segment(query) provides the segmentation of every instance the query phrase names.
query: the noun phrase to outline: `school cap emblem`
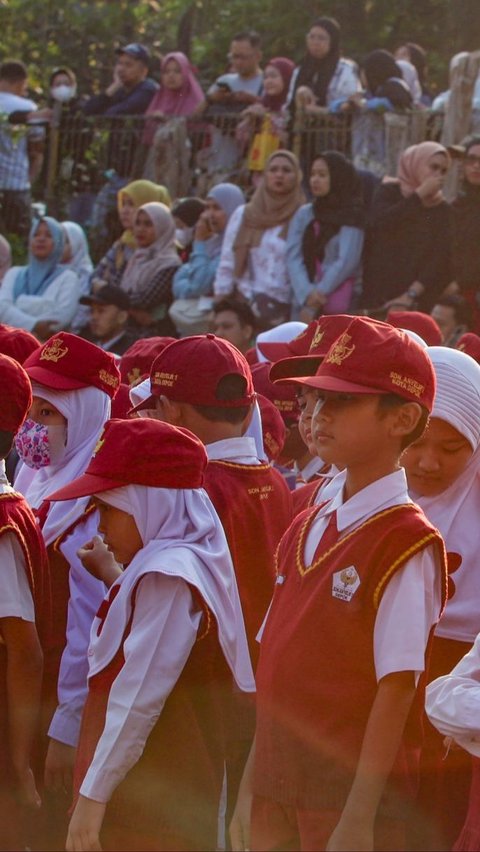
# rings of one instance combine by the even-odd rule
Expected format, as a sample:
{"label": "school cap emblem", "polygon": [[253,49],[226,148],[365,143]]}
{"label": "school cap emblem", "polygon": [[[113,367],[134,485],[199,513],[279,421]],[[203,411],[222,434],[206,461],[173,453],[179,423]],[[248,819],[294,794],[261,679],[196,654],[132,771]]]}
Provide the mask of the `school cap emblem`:
{"label": "school cap emblem", "polygon": [[103,431],[97,442],[92,455],[94,458],[99,453],[103,446],[105,442],[104,436],[104,432]]}
{"label": "school cap emblem", "polygon": [[360,578],[356,569],[354,566],[350,566],[334,574],[332,580],[332,596],[340,600],[347,602],[351,600],[361,584]]}
{"label": "school cap emblem", "polygon": [[61,359],[66,356],[69,350],[60,338],[56,338],[44,346],[40,356],[40,360],[52,361],[56,363]]}
{"label": "school cap emblem", "polygon": [[329,363],[341,366],[344,360],[351,356],[355,349],[355,344],[350,344],[352,337],[346,332],[344,332],[332,347],[326,359],[326,363]]}
{"label": "school cap emblem", "polygon": [[311,351],[317,348],[321,342],[324,336],[325,332],[320,330],[321,329],[317,329],[313,338],[310,345],[310,350],[308,351]]}

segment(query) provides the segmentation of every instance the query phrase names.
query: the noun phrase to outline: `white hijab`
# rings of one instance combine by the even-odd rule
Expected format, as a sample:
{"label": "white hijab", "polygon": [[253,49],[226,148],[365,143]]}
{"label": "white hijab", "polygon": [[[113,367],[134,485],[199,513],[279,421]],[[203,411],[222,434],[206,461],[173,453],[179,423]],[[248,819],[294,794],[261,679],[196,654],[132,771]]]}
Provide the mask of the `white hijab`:
{"label": "white hijab", "polygon": [[115,584],[120,590],[111,605],[99,636],[97,636],[99,622],[96,618],[92,625],[90,651],[90,676],[102,671],[115,655],[121,643],[131,612],[131,597],[140,577],[148,573],[155,572],[182,578],[197,589],[216,618],[220,644],[238,687],[244,691],[252,692],[255,688],[235,575],[223,528],[214,508],[204,489],[176,489],[156,488],[138,485],[129,485],[99,494],[103,501],[133,516],[144,545]]}
{"label": "white hijab", "polygon": [[60,223],[66,233],[70,244],[72,256],[70,261],[64,265],[76,272],[81,281],[93,271],[93,264],[89,254],[89,248],[85,233],[79,224],[74,222],[67,221]]}
{"label": "white hijab", "polygon": [[[84,472],[90,460],[105,423],[110,417],[111,401],[106,393],[95,387],[88,387],[67,391],[60,391],[32,382],[33,394],[46,400],[56,407],[67,420],[67,438],[64,455],[56,463],[32,472],[26,465],[22,465],[15,481],[15,488],[23,494],[32,508],[38,509],[47,495],[70,483]],[[52,503],[43,528],[43,535],[47,546],[54,541],[82,515],[89,501],[89,497],[76,500]]]}
{"label": "white hijab", "polygon": [[[456,587],[457,598],[453,597],[437,631],[440,635],[447,624],[456,620],[457,603],[467,593],[472,580],[476,580],[480,574],[478,570],[479,560],[478,522],[480,516],[480,367],[471,357],[460,351],[439,346],[427,349],[435,370],[437,386],[432,416],[446,421],[468,440],[474,451],[465,469],[446,491],[434,497],[417,497],[414,492],[410,492],[412,497],[421,507],[430,521],[438,528],[445,541],[447,551],[459,554],[462,559],[461,567],[451,575]],[[458,625],[452,624],[453,631],[462,632],[460,620]]]}

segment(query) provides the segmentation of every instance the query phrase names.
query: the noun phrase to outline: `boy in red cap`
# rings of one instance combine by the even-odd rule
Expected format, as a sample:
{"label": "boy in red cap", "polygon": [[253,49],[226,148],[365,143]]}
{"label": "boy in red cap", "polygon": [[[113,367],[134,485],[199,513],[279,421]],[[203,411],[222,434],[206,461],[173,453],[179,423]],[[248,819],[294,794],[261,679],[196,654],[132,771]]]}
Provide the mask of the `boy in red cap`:
{"label": "boy in red cap", "polygon": [[257,713],[256,740],[247,764],[231,829],[233,849],[403,849],[405,816],[415,788],[420,745],[423,692],[417,681],[425,672],[428,641],[444,605],[446,592],[445,549],[440,535],[408,497],[406,479],[399,462],[402,451],[423,432],[433,403],[435,384],[433,368],[425,351],[405,334],[384,323],[356,317],[326,355],[315,375],[302,380],[319,394],[312,427],[324,458],[346,468],[340,475],[344,484],[330,501],[297,516],[279,545],[275,592],[263,632],[257,675]]}
{"label": "boy in red cap", "polygon": [[11,488],[6,478],[4,460],[12,446],[15,435],[25,419],[32,401],[32,393],[29,378],[18,362],[5,355],[0,355],[0,384],[2,399],[0,414],[0,710],[0,849],[18,849],[25,848],[24,823],[19,803],[38,809],[40,801],[31,767],[32,753],[38,733],[43,658],[41,646],[50,617],[50,595],[48,562],[42,538],[32,513],[23,497]]}
{"label": "boy in red cap", "polygon": [[[157,850],[212,849],[216,848],[218,809],[223,779],[225,754],[224,711],[233,678],[239,690],[255,690],[238,593],[227,543],[216,513],[202,486],[207,457],[201,441],[189,432],[158,421],[133,419],[129,421],[110,420],[101,437],[85,474],[50,496],[52,500],[68,501],[93,495],[100,517],[99,531],[103,536],[81,550],[84,557],[94,547],[113,570],[113,583],[93,622],[89,652],[89,691],[83,717],[75,771],[75,804],[66,849]],[[148,447],[148,453],[138,455],[140,446]]]}

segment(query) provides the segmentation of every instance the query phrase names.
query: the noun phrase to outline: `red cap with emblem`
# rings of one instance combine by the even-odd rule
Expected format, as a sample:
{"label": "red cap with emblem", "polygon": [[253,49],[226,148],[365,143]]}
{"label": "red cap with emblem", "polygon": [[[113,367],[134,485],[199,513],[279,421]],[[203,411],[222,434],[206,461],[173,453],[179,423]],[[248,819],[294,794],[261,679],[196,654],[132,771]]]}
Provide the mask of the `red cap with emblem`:
{"label": "red cap with emblem", "polygon": [[408,401],[417,402],[431,412],[435,394],[435,374],[427,352],[404,332],[386,323],[365,317],[355,317],[344,332],[331,347],[314,375],[290,380],[323,390],[345,393],[382,394],[395,394]]}
{"label": "red cap with emblem", "polygon": [[480,337],[474,333],[469,332],[462,335],[458,340],[455,347],[458,350],[462,351],[471,357],[480,364]]}
{"label": "red cap with emblem", "polygon": [[273,402],[269,399],[261,394],[257,392],[257,400],[260,410],[263,442],[265,451],[270,461],[275,461],[279,456],[284,447],[287,431],[285,423],[279,411]]}
{"label": "red cap with emblem", "polygon": [[25,370],[16,360],[6,355],[0,354],[0,386],[2,401],[0,408],[0,430],[15,434],[21,426],[27,415],[32,403],[32,390],[30,380]]}
{"label": "red cap with emblem", "polygon": [[274,342],[262,341],[257,339],[256,344],[262,355],[271,362],[275,362],[281,359],[304,355],[308,353],[318,325],[318,320],[313,320],[303,331],[290,341],[286,342]]}
{"label": "red cap with emblem", "polygon": [[352,315],[341,315],[325,315],[315,321],[316,327],[313,335],[310,339],[309,348],[293,357],[284,358],[273,365],[270,371],[270,379],[274,382],[280,382],[284,379],[299,376],[314,375],[319,365],[333,343],[348,326],[352,320]]}
{"label": "red cap with emblem", "polygon": [[[238,349],[227,341],[211,334],[186,337],[176,341],[165,348],[155,360],[150,370],[151,396],[137,406],[132,411],[154,408],[154,398],[163,395],[174,401],[203,406],[210,406],[222,408],[235,408],[251,405],[255,400],[255,395],[250,368],[245,358]],[[234,398],[223,399],[216,394],[220,380],[231,375],[240,376],[243,380],[241,393]]]}
{"label": "red cap with emblem", "polygon": [[49,339],[44,345],[33,352],[25,362],[24,367],[32,381],[57,390],[72,390],[92,386],[99,388],[113,398],[120,384],[120,375],[114,356],[92,343],[70,333],[60,332]]}
{"label": "red cap with emblem", "polygon": [[119,365],[122,382],[129,385],[135,384],[149,376],[151,367],[155,359],[163,350],[167,346],[176,340],[172,337],[158,337],[142,338],[135,341],[125,352],[122,356]]}
{"label": "red cap with emblem", "polygon": [[[200,440],[188,430],[152,419],[135,418],[130,420],[112,419],[106,423],[91,460],[84,474],[70,484],[47,496],[47,500],[68,500],[91,495],[132,484],[158,488],[193,489],[202,487],[207,458],[204,446]],[[139,452],[139,447],[148,447],[148,452]]]}
{"label": "red cap with emblem", "polygon": [[415,332],[423,339],[428,346],[438,346],[442,344],[443,340],[441,331],[438,325],[432,316],[418,311],[389,311],[385,320],[394,327]]}

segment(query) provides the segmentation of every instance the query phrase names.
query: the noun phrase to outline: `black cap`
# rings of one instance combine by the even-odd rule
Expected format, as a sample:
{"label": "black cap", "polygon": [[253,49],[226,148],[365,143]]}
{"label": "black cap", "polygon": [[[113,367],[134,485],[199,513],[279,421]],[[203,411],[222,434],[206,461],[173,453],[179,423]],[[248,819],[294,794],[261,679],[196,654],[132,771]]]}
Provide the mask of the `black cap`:
{"label": "black cap", "polygon": [[139,43],[131,43],[125,46],[117,48],[115,52],[117,55],[126,54],[137,60],[141,61],[148,66],[150,61],[150,54],[147,48]]}
{"label": "black cap", "polygon": [[127,293],[117,286],[106,284],[95,293],[84,296],[79,299],[79,303],[85,305],[99,304],[106,305],[113,305],[122,310],[128,310],[130,306],[129,298]]}

